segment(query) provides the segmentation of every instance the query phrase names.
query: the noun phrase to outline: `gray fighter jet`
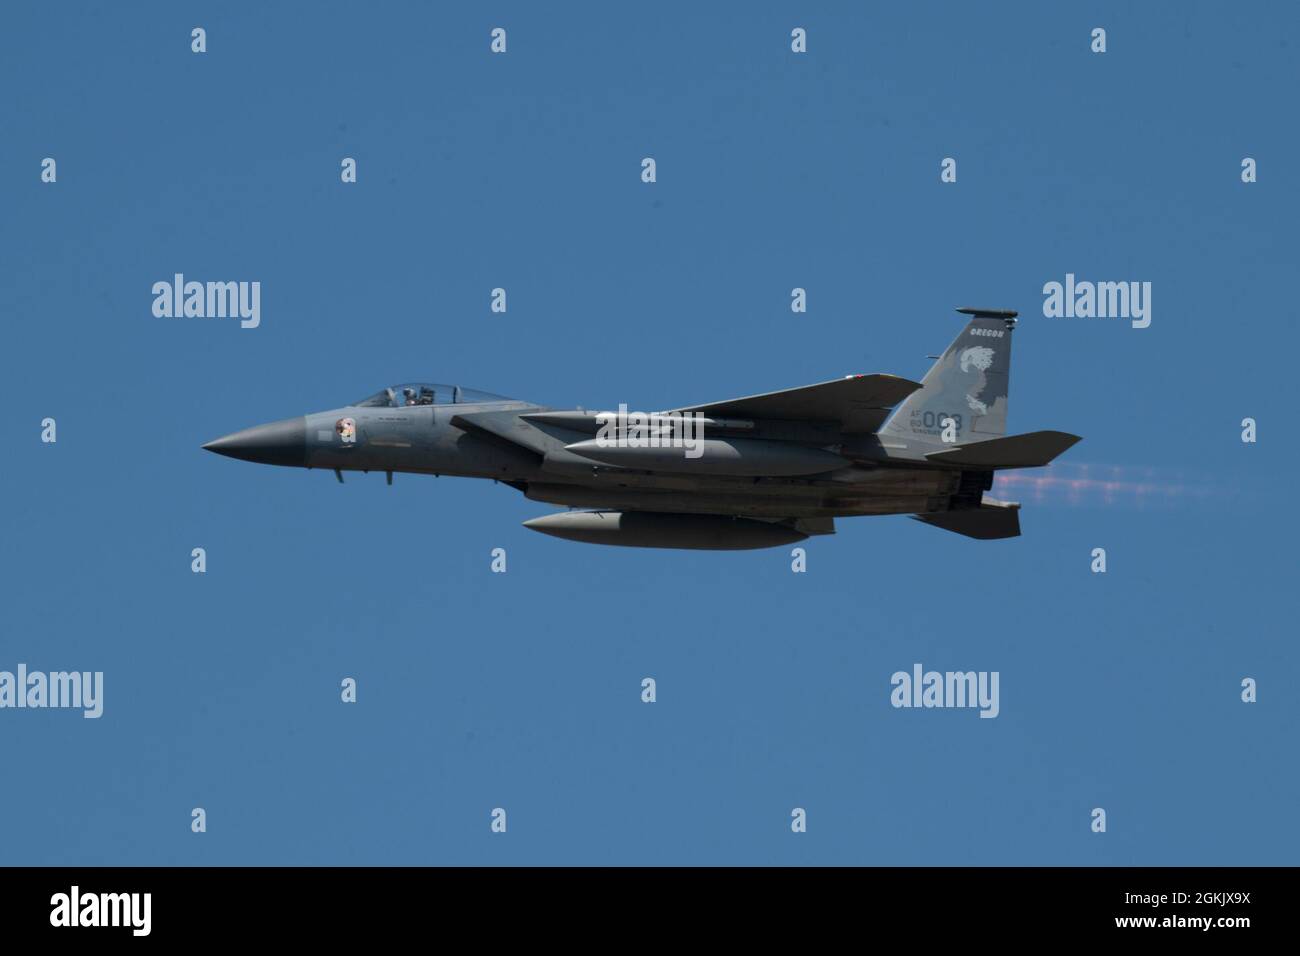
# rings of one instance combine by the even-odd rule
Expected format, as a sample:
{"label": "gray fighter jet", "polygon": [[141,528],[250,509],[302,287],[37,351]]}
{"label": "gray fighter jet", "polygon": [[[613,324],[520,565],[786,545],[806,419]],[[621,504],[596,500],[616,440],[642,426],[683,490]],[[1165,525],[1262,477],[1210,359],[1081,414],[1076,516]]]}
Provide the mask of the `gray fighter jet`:
{"label": "gray fighter jet", "polygon": [[344,471],[396,472],[493,478],[537,501],[577,508],[523,522],[533,530],[575,541],[641,547],[735,550],[784,545],[834,531],[834,517],[904,513],[932,526],[983,540],[1019,535],[1019,504],[987,497],[996,469],[1043,467],[1080,439],[1056,430],[1006,436],[1010,348],[1017,312],[959,308],[973,318],[919,383],[887,374],[857,375],[792,389],[654,413],[559,410],[456,386],[417,383],[386,388],[354,404],[243,430],[203,445],[209,451],[246,461],[333,470],[341,483]]}

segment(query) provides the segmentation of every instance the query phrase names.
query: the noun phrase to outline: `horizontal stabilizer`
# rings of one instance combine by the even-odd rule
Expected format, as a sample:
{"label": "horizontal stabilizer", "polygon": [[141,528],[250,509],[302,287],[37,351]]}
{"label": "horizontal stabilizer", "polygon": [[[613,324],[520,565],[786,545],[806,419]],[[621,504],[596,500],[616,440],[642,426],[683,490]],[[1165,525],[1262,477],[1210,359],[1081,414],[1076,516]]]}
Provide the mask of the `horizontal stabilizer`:
{"label": "horizontal stabilizer", "polygon": [[712,417],[767,419],[837,423],[848,433],[869,433],[879,429],[891,409],[922,386],[918,383],[888,373],[851,376],[812,385],[719,402],[676,409],[680,412],[698,412]]}
{"label": "horizontal stabilizer", "polygon": [[986,497],[980,507],[928,514],[911,515],[915,519],[942,529],[980,540],[992,540],[1020,536],[1018,503],[1002,502]]}
{"label": "horizontal stabilizer", "polygon": [[991,439],[963,445],[947,450],[926,454],[926,459],[931,462],[984,468],[1023,468],[1044,466],[1078,442],[1081,437],[1062,432],[1048,430]]}

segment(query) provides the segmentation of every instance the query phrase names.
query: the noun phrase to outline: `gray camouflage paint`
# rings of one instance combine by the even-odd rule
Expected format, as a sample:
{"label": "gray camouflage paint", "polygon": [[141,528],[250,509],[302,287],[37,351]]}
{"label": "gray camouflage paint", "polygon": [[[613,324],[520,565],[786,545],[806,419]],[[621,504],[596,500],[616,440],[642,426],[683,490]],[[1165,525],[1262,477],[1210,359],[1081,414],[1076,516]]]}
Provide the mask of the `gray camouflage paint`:
{"label": "gray camouflage paint", "polygon": [[885,426],[885,433],[940,442],[943,418],[951,417],[956,425],[957,443],[1006,435],[1007,407],[1013,319],[974,318],[941,356],[922,381],[923,389],[905,400]]}
{"label": "gray camouflage paint", "polygon": [[[724,417],[749,410],[751,426],[740,436],[714,435],[732,455],[722,474],[710,470],[708,454],[695,463],[673,462],[674,471],[653,467],[654,457],[626,455],[639,467],[620,466],[605,448],[599,461],[577,453],[593,436],[594,418],[506,398],[457,402],[463,391],[439,386],[439,403],[382,407],[348,406],[248,429],[208,443],[204,448],[236,459],[337,471],[374,471],[490,478],[505,482],[534,500],[610,512],[612,521],[554,515],[527,523],[535,530],[583,541],[653,547],[734,548],[770,546],[833,530],[833,517],[888,514],[923,516],[926,523],[981,539],[1018,535],[1018,507],[986,498],[1001,445],[994,441],[975,467],[951,461],[953,449],[992,439],[1015,444],[1020,468],[1026,447],[1044,464],[1078,438],[1055,432],[1005,438],[1013,314],[970,311],[976,314],[918,384],[891,376],[863,376],[692,408]],[[956,442],[942,442],[943,418],[954,420]],[[747,474],[736,474],[736,455],[754,462]],[[803,473],[813,463],[830,470]],[[766,535],[753,522],[765,522],[772,532]]]}

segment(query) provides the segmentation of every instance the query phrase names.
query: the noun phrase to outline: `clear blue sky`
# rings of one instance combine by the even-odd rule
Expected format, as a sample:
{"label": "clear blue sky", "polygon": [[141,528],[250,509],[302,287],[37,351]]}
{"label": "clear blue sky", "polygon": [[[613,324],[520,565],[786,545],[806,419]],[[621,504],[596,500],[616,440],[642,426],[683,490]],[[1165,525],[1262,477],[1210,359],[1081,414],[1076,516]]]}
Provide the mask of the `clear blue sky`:
{"label": "clear blue sky", "polygon": [[[105,714],[0,710],[0,862],[41,864],[432,863],[1295,864],[1297,860],[1295,500],[1297,25],[1294,4],[1138,4],[300,4],[8,4],[0,17],[0,230],[6,515],[0,668],[103,670]],[[959,304],[1018,309],[1009,430],[1056,428],[1085,436],[1051,474],[1117,486],[1021,484],[1023,538],[977,543],[898,517],[847,519],[808,546],[808,573],[791,574],[789,549],[723,554],[592,548],[537,535],[519,523],[551,509],[486,481],[353,477],[232,462],[200,451],[201,442],[253,424],[337,406],[400,380],[450,381],[558,406],[666,408],[877,371],[917,378],[960,328]],[[262,327],[152,317],[150,285],[178,271],[193,279],[261,281]],[[1002,714],[891,708],[889,675],[916,662],[941,670],[999,670]],[[1153,282],[1153,324],[1042,317],[1042,284],[1078,277]],[[494,26],[508,29],[508,54],[488,54]],[[341,157],[358,159],[359,183],[340,183]],[[489,833],[489,811],[507,808],[508,834]],[[343,677],[359,680],[358,704],[338,701]],[[808,29],[809,53],[790,53],[792,27]],[[494,286],[509,290],[505,316],[488,311]],[[1089,573],[1092,548],[1108,549],[1108,573]],[[808,833],[790,833],[791,808],[807,808]],[[958,159],[958,183],[939,182],[942,158]],[[793,287],[808,289],[808,314],[789,311]],[[1240,442],[1244,416],[1259,420],[1259,443]],[[208,53],[190,53],[192,27],[207,28]],[[658,680],[658,703],[640,703],[642,677]],[[1108,29],[1108,53],[1089,52],[1094,26]],[[207,549],[208,573],[190,573],[191,548]],[[58,444],[39,442],[44,417],[57,418]],[[658,183],[640,182],[642,157],[658,160]],[[1259,681],[1259,703],[1239,701],[1245,676]],[[1259,182],[1240,182],[1244,156],[1258,159]],[[495,547],[508,549],[508,573],[489,573]],[[209,832],[190,833],[190,808],[202,806]],[[39,182],[45,156],[57,159],[58,183]],[[1096,806],[1108,810],[1108,833],[1088,829]]]}

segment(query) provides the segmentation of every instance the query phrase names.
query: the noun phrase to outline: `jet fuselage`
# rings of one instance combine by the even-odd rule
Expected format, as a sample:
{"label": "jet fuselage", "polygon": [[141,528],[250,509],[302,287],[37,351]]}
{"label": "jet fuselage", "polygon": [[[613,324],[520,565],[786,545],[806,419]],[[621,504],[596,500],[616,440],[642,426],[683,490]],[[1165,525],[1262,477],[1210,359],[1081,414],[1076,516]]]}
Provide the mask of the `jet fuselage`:
{"label": "jet fuselage", "polygon": [[1055,430],[1005,435],[1013,313],[962,309],[974,317],[919,383],[889,375],[854,375],[813,385],[631,418],[576,409],[562,410],[456,387],[418,383],[388,388],[355,404],[246,429],[203,445],[212,452],[249,461],[333,471],[342,482],[343,472],[409,473],[494,479],[514,487],[533,500],[598,512],[552,515],[526,522],[533,529],[578,540],[652,547],[735,548],[769,546],[834,531],[833,517],[905,514],[946,530],[985,540],[1019,535],[1018,505],[986,497],[996,469],[1044,466],[1079,439]]}

